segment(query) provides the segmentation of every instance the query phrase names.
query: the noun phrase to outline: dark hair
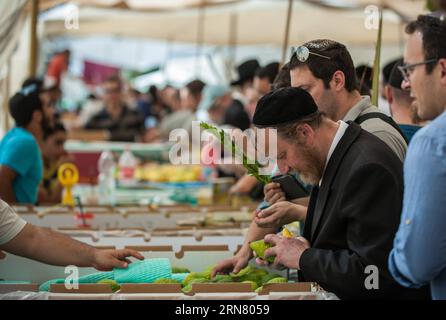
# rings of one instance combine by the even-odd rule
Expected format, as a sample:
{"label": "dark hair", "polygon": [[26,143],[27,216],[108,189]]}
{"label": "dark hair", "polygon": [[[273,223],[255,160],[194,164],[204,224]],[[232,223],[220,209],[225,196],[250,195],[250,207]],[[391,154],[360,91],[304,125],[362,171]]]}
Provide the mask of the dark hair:
{"label": "dark hair", "polygon": [[[446,14],[444,13],[437,12],[427,15],[419,15],[417,20],[410,22],[406,27],[406,33],[412,34],[418,31],[422,32],[424,56],[425,60],[446,58]],[[432,72],[435,67],[435,64],[426,64],[425,67],[428,74]]]}
{"label": "dark hair", "polygon": [[286,63],[286,64],[282,66],[282,67],[278,73],[273,83],[272,84],[272,89],[273,91],[281,88],[291,87],[290,68],[290,63]]}
{"label": "dark hair", "polygon": [[41,111],[43,114],[43,105],[39,95],[39,87],[35,84],[31,85],[23,88],[17,93],[9,100],[9,110],[12,117],[15,121],[17,127],[25,127],[31,122],[33,115],[35,111]]}
{"label": "dark hair", "polygon": [[373,78],[373,68],[367,65],[363,64],[356,67],[355,70],[358,81],[358,85],[361,95],[366,95],[371,96],[370,90],[372,86]]}
{"label": "dark hair", "polygon": [[54,134],[58,132],[62,132],[66,133],[67,132],[63,124],[59,122],[56,122],[53,127],[49,126],[44,127],[43,138],[45,140]]}
{"label": "dark hair", "polygon": [[329,89],[329,84],[333,76],[336,71],[342,71],[345,76],[345,87],[348,92],[351,92],[358,89],[357,81],[354,64],[352,58],[345,45],[332,40],[323,39],[319,39],[308,42],[303,45],[308,48],[310,52],[329,57],[330,59],[323,58],[315,55],[310,55],[306,62],[299,61],[295,53],[293,54],[290,61],[290,70],[306,65],[316,78],[323,80],[325,88]]}
{"label": "dark hair", "polygon": [[256,77],[261,78],[268,78],[269,83],[272,84],[277,76],[279,71],[279,63],[277,62],[272,62],[264,67],[258,68],[255,74]]}
{"label": "dark hair", "polygon": [[392,71],[394,67],[402,58],[398,58],[389,62],[384,66],[382,70],[383,80],[383,84],[385,85],[389,84],[390,79]]}
{"label": "dark hair", "polygon": [[123,89],[122,88],[123,86],[121,77],[117,74],[114,74],[110,76],[105,79],[104,83],[114,83],[119,85],[119,88]]}
{"label": "dark hair", "polygon": [[190,93],[192,95],[195,97],[199,96],[202,92],[204,87],[205,87],[205,83],[202,81],[198,79],[196,79],[186,84],[185,88],[187,88],[187,89]]}

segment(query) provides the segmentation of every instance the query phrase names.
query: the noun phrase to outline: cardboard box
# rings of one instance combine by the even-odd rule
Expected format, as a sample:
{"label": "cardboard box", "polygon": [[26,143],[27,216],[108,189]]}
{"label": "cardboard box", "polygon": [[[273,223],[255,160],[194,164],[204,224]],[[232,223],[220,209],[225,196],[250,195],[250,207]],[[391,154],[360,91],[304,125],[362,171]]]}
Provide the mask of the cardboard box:
{"label": "cardboard box", "polygon": [[12,292],[20,291],[31,292],[38,292],[39,287],[38,284],[0,284],[0,294],[4,294]]}

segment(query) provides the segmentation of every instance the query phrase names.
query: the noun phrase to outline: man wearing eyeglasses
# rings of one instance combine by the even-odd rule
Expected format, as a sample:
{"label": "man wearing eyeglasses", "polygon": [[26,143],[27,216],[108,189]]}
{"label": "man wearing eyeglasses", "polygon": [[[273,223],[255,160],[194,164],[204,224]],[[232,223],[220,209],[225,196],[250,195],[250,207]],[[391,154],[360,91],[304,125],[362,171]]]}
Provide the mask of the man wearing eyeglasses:
{"label": "man wearing eyeglasses", "polygon": [[395,280],[407,287],[418,287],[430,283],[433,299],[446,299],[446,111],[446,13],[434,13],[430,15],[423,15],[407,26],[406,31],[409,35],[404,57],[405,64],[400,67],[404,77],[403,88],[410,89],[411,95],[417,106],[417,114],[423,120],[432,120],[432,122],[417,132],[411,141],[404,165],[404,179],[405,184],[402,216],[399,229],[394,240],[394,246],[389,257],[389,269]]}

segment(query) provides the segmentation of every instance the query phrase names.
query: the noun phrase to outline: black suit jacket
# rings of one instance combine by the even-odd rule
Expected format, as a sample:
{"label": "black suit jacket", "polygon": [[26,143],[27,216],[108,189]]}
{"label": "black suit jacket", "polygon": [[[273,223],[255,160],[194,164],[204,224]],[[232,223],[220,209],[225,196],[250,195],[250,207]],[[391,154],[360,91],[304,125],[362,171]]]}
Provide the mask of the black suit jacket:
{"label": "black suit jacket", "polygon": [[[326,290],[334,293],[341,299],[383,298],[426,298],[427,290],[404,289],[392,279],[387,267],[388,256],[393,245],[393,240],[399,225],[402,207],[403,189],[403,176],[402,163],[390,148],[378,138],[363,130],[358,125],[351,123],[333,153],[327,165],[320,188],[314,187],[310,200],[304,232],[304,237],[310,241],[312,247],[303,252],[300,261],[300,280],[316,282]],[[366,277],[365,268],[369,265],[375,265],[379,271],[379,290],[367,290],[365,284]]]}

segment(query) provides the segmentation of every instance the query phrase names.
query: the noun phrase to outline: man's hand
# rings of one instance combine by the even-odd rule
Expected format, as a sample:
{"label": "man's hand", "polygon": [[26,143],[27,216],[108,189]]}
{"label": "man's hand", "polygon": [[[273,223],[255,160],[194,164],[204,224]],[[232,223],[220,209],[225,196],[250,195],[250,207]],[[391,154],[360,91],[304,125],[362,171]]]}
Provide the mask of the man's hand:
{"label": "man's hand", "polygon": [[0,260],[6,258],[6,254],[4,252],[0,250]]}
{"label": "man's hand", "polygon": [[273,183],[266,184],[264,188],[264,193],[265,195],[264,200],[268,202],[271,206],[277,202],[286,200],[285,194],[282,190],[279,183],[277,183],[271,182]]}
{"label": "man's hand", "polygon": [[296,221],[301,220],[303,212],[306,211],[306,208],[287,201],[280,201],[263,210],[259,211],[254,218],[254,222],[261,228],[278,228],[286,224]]}
{"label": "man's hand", "polygon": [[110,271],[116,268],[127,268],[131,262],[127,257],[132,257],[136,258],[140,260],[144,260],[144,258],[141,254],[136,251],[131,249],[113,250],[104,250],[96,249],[93,259],[92,267],[100,271]]}
{"label": "man's hand", "polygon": [[231,258],[222,261],[212,270],[211,277],[212,278],[219,274],[227,274],[232,273],[236,274],[240,272],[243,268],[247,266],[250,258],[251,258],[251,251],[242,251],[242,250]]}
{"label": "man's hand", "polygon": [[265,242],[270,243],[274,245],[273,247],[265,251],[265,259],[271,256],[275,256],[275,259],[273,265],[276,268],[281,265],[282,265],[291,269],[300,269],[300,259],[302,254],[306,249],[311,248],[310,244],[306,239],[302,237],[296,238],[288,238],[272,234],[265,237]]}

